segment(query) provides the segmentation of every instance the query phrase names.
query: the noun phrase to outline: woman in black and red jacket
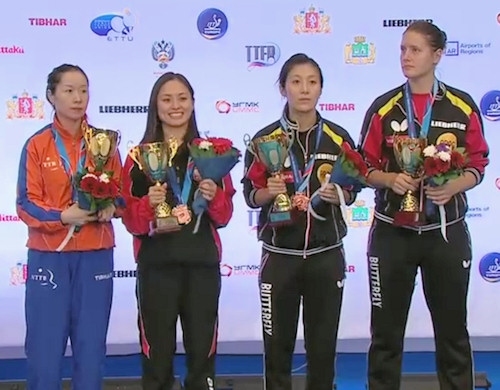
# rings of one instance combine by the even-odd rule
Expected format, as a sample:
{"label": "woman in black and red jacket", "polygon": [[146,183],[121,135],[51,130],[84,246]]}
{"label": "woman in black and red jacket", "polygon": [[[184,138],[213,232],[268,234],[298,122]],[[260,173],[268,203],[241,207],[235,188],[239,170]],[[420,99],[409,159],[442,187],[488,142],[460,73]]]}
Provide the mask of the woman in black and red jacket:
{"label": "woman in black and red jacket", "polygon": [[[261,208],[258,225],[258,239],[263,242],[260,278],[261,309],[265,351],[265,381],[267,390],[291,390],[291,365],[296,338],[300,304],[302,300],[303,308],[305,346],[307,354],[307,389],[330,390],[333,384],[337,337],[345,275],[345,257],[342,241],[348,230],[341,213],[339,195],[333,184],[328,184],[328,177],[343,147],[354,148],[353,141],[345,129],[338,125],[321,117],[315,109],[323,87],[323,77],[319,65],[305,54],[296,54],[289,58],[282,67],[279,78],[280,93],[288,100],[281,118],[258,132],[252,139],[285,134],[293,140],[291,148],[284,163],[284,170],[279,177],[271,177],[263,163],[251,153],[247,151],[245,158],[244,194],[248,207]],[[294,199],[302,182],[302,194],[309,199],[316,193],[318,201],[311,210],[294,202],[297,207],[292,210],[293,220],[287,226],[273,226],[271,217],[273,202],[277,195],[286,193]],[[347,204],[353,203],[357,193],[343,188],[342,192]]]}
{"label": "woman in black and red jacket", "polygon": [[[433,322],[436,344],[436,361],[441,390],[473,390],[473,366],[468,332],[466,303],[472,255],[470,237],[464,218],[467,210],[466,191],[481,183],[488,160],[488,147],[484,137],[480,112],[470,95],[436,80],[434,72],[445,48],[447,36],[437,27],[425,20],[412,23],[403,35],[401,46],[401,64],[407,83],[382,95],[375,100],[366,114],[361,135],[360,149],[369,167],[368,181],[376,190],[375,218],[371,229],[368,247],[368,264],[371,294],[371,323],[372,341],[369,353],[369,390],[397,390],[400,384],[404,333],[417,269],[421,269],[424,291]],[[406,136],[413,125],[417,135],[426,135],[428,145],[447,144],[451,147],[464,147],[468,156],[468,162],[462,175],[440,186],[431,187],[401,171],[394,156],[393,145],[395,135]],[[426,220],[418,224],[393,222],[403,196],[407,191],[419,192],[422,187],[423,202],[444,207],[446,218],[441,221],[438,212],[428,213]]]}
{"label": "woman in black and red jacket", "polygon": [[[177,231],[159,234],[149,234],[151,225],[155,217],[154,208],[166,200],[168,204],[175,205],[171,186],[155,186],[129,156],[125,163],[123,176],[123,194],[127,207],[122,219],[128,231],[133,234],[134,254],[138,264],[137,289],[140,334],[143,357],[143,388],[150,390],[170,390],[174,381],[173,361],[176,345],[176,323],[179,316],[182,324],[184,345],[187,357],[187,375],[184,385],[184,389],[214,389],[214,362],[217,337],[217,318],[220,287],[220,273],[221,243],[216,229],[225,226],[231,218],[233,209],[232,198],[235,192],[229,174],[219,183],[214,183],[211,179],[198,181],[195,173],[186,204],[190,206],[197,188],[209,203],[207,212],[203,213],[198,232],[193,234],[195,223],[194,219]],[[170,72],[161,76],[153,87],[150,99],[146,131],[141,143],[160,142],[175,137],[179,143],[179,149],[173,161],[179,185],[183,184],[186,175],[189,155],[187,144],[198,135],[194,110],[194,92],[188,80],[182,75]]]}

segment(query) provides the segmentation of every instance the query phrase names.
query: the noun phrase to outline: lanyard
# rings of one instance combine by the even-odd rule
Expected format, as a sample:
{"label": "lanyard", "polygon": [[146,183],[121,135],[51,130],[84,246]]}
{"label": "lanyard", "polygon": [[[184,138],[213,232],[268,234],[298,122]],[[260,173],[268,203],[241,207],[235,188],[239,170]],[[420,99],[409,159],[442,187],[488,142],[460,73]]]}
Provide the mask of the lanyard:
{"label": "lanyard", "polygon": [[[416,116],[411,96],[412,96],[410,87],[408,81],[404,86],[404,95],[405,107],[407,115],[408,127],[408,134],[410,138],[416,138],[417,136],[415,125],[415,116]],[[432,106],[435,100],[438,90],[438,83],[437,79],[434,79],[432,99],[428,101],[425,114],[422,121],[420,134],[420,138],[427,138],[430,126],[432,113]]]}

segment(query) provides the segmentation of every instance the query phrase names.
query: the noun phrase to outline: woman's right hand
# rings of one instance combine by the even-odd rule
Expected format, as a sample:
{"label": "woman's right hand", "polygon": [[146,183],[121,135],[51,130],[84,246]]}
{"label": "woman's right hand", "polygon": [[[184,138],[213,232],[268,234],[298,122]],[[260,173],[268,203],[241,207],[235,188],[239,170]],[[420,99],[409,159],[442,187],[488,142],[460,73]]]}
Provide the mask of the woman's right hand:
{"label": "woman's right hand", "polygon": [[269,177],[267,180],[267,187],[269,195],[273,197],[273,198],[280,194],[285,193],[287,193],[287,190],[285,181],[279,176],[272,176],[274,177]]}
{"label": "woman's right hand", "polygon": [[154,185],[150,187],[148,191],[149,203],[152,208],[154,208],[159,204],[165,202],[166,198],[166,183],[165,183],[160,186],[158,185]]}
{"label": "woman's right hand", "polygon": [[408,191],[413,191],[413,192],[417,191],[420,183],[421,179],[415,179],[408,175],[404,173],[392,173],[390,178],[388,187],[392,189],[396,194],[400,195],[404,195]]}
{"label": "woman's right hand", "polygon": [[71,225],[81,226],[87,223],[96,221],[98,217],[95,213],[90,212],[90,211],[79,208],[78,203],[75,203],[61,213],[61,223]]}

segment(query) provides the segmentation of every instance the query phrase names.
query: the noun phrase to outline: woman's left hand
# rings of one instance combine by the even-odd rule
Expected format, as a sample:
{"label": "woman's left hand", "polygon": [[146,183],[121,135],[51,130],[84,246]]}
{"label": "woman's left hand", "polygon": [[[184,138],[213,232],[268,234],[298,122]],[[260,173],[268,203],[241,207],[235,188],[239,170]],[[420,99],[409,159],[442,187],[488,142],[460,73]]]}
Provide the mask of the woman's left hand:
{"label": "woman's left hand", "polygon": [[110,205],[103,209],[98,211],[97,215],[98,217],[98,221],[101,222],[110,222],[113,217],[116,210],[116,208],[114,204],[110,204]]}
{"label": "woman's left hand", "polygon": [[425,192],[428,199],[432,200],[434,204],[438,205],[444,205],[449,202],[452,197],[461,191],[459,184],[456,180],[451,180],[441,186],[434,187],[427,185],[425,188]]}
{"label": "woman's left hand", "polygon": [[217,190],[217,186],[215,182],[213,180],[209,179],[204,179],[199,183],[199,187],[198,187],[202,195],[207,201],[212,201],[215,196]]}

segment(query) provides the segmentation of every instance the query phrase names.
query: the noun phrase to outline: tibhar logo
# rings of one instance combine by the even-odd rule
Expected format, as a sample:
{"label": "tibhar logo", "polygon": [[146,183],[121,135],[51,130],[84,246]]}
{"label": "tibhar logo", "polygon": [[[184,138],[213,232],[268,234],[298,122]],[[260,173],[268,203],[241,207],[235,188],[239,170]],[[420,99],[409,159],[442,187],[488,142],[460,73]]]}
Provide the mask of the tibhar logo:
{"label": "tibhar logo", "polygon": [[379,264],[379,258],[377,257],[370,256],[369,259],[370,276],[371,288],[371,295],[372,305],[377,307],[382,308],[382,299],[380,279]]}
{"label": "tibhar logo", "polygon": [[272,284],[266,283],[261,283],[260,287],[261,299],[262,322],[263,326],[264,332],[270,336],[272,336],[272,305],[271,307],[272,299],[271,301]]}

